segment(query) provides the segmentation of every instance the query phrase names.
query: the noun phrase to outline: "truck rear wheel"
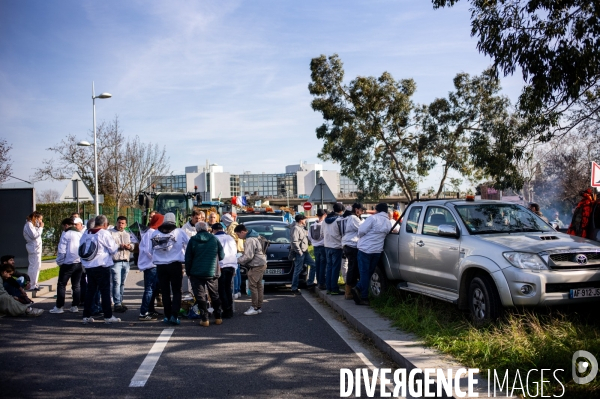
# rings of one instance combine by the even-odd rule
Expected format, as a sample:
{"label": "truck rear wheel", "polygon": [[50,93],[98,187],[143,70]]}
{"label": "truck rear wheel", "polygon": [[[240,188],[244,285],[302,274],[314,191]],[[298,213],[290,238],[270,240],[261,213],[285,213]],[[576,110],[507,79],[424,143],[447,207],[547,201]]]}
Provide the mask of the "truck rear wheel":
{"label": "truck rear wheel", "polygon": [[479,274],[472,279],[469,286],[469,309],[474,322],[477,324],[485,324],[494,321],[499,318],[502,312],[502,305],[493,280],[488,275]]}
{"label": "truck rear wheel", "polygon": [[375,269],[370,281],[370,289],[371,293],[374,297],[378,297],[382,295],[387,290],[388,286],[388,281],[386,276],[380,264]]}

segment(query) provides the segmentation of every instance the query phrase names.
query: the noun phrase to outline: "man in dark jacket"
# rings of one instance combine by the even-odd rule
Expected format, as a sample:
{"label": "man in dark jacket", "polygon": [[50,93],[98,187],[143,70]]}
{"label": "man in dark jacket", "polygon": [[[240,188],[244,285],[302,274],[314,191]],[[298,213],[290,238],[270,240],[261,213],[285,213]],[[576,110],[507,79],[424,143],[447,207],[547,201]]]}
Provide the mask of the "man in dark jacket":
{"label": "man in dark jacket", "polygon": [[197,234],[191,238],[187,246],[185,254],[185,268],[187,276],[189,276],[193,292],[200,311],[201,319],[200,326],[209,326],[208,315],[208,295],[210,295],[211,304],[214,310],[215,322],[218,325],[222,323],[221,304],[218,292],[218,261],[224,259],[225,255],[223,247],[217,238],[208,232],[208,223],[199,221],[196,225]]}

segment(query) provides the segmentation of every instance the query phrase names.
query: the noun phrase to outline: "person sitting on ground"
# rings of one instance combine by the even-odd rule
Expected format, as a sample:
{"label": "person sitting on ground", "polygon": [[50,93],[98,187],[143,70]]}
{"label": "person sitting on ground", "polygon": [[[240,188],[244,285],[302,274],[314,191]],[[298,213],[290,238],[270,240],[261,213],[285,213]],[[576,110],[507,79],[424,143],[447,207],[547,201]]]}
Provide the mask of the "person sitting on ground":
{"label": "person sitting on ground", "polygon": [[71,279],[72,295],[72,305],[68,311],[75,313],[79,312],[78,305],[80,304],[81,284],[81,277],[83,269],[78,251],[82,234],[83,221],[79,218],[74,219],[66,218],[61,224],[70,226],[62,234],[58,245],[56,262],[59,266],[59,272],[57,288],[57,298],[55,307],[49,311],[54,314],[64,313],[63,307],[65,303],[66,289],[66,285]]}
{"label": "person sitting on ground", "polygon": [[9,264],[15,267],[15,270],[13,274],[13,277],[21,281],[20,284],[25,290],[29,290],[31,285],[29,275],[25,273],[22,273],[16,270],[15,262],[14,260],[15,256],[13,255],[5,255],[0,258],[0,264]]}
{"label": "person sitting on ground", "polygon": [[251,291],[252,305],[243,315],[256,315],[262,313],[261,309],[263,301],[263,285],[262,281],[264,273],[267,268],[267,259],[262,247],[262,243],[257,232],[253,230],[249,230],[243,225],[238,225],[234,230],[239,239],[246,240],[244,244],[244,253],[238,260],[239,265],[244,265],[247,269],[247,279],[250,291]]}
{"label": "person sitting on ground", "polygon": [[5,290],[12,296],[17,300],[22,303],[27,305],[33,303],[28,297],[25,291],[19,282],[19,281],[12,277],[15,270],[14,266],[7,263],[0,265],[0,271],[2,278],[2,282]]}
{"label": "person sitting on ground", "polygon": [[[3,317],[7,315],[12,316],[19,316],[23,315],[28,316],[38,316],[42,314],[44,310],[33,308],[26,304],[21,303],[17,298],[6,291],[3,284],[0,284],[0,317]],[[14,271],[14,266],[7,263],[0,265],[0,272],[3,280],[10,278],[12,279],[12,274]]]}
{"label": "person sitting on ground", "polygon": [[190,278],[192,288],[200,314],[201,320],[199,324],[206,327],[209,326],[208,314],[208,297],[210,296],[211,304],[214,310],[215,324],[220,325],[222,321],[221,301],[219,295],[218,279],[220,276],[218,262],[226,256],[220,241],[213,235],[208,232],[209,227],[206,222],[198,222],[196,226],[198,233],[193,237],[190,240],[185,251],[185,267],[186,273]]}

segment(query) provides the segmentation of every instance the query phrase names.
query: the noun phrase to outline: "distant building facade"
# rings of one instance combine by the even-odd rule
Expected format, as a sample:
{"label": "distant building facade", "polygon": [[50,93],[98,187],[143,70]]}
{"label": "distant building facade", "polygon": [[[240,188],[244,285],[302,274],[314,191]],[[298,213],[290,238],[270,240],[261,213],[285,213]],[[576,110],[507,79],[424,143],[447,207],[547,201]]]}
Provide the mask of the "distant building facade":
{"label": "distant building facade", "polygon": [[322,176],[335,196],[344,197],[355,196],[358,188],[353,181],[336,171],[324,171],[321,164],[310,164],[304,163],[286,166],[285,173],[273,174],[262,173],[254,174],[249,171],[239,174],[233,174],[224,171],[223,166],[208,163],[204,166],[186,166],[184,175],[161,176],[153,178],[155,182],[157,190],[162,191],[199,192],[204,200],[215,200],[219,198],[229,198],[240,195],[255,196],[266,198],[284,198],[288,196],[292,198],[307,196],[311,194],[319,178]]}

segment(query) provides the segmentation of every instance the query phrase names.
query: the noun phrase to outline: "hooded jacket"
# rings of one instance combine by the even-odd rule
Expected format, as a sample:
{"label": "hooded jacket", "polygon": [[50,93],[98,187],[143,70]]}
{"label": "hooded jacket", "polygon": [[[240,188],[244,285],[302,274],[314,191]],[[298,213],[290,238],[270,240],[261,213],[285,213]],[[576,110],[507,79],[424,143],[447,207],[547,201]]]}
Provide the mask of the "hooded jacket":
{"label": "hooded jacket", "polygon": [[356,248],[358,240],[358,230],[361,224],[364,223],[364,220],[354,214],[346,217],[344,223],[345,221],[345,227],[344,234],[342,238],[342,242],[343,246],[346,246]]}
{"label": "hooded jacket", "polygon": [[238,263],[247,267],[258,267],[267,265],[267,261],[266,254],[263,253],[262,245],[259,239],[259,234],[255,230],[251,229],[247,233],[244,245],[244,252],[242,256],[238,259]]}
{"label": "hooded jacket", "polygon": [[151,237],[152,259],[152,263],[156,265],[167,264],[175,262],[184,262],[186,247],[188,245],[189,239],[185,232],[171,223],[163,223],[157,230],[153,232]]}
{"label": "hooded jacket", "polygon": [[223,268],[230,267],[236,269],[238,265],[237,260],[237,249],[236,244],[234,239],[226,233],[221,230],[214,235],[219,241],[223,247],[225,255],[223,259],[219,261],[219,265]]}
{"label": "hooded jacket", "polygon": [[357,246],[358,250],[368,254],[382,253],[383,249],[385,238],[391,229],[390,221],[387,212],[379,212],[367,218],[365,222],[361,224],[358,230],[358,236],[359,238]]}
{"label": "hooded jacket", "polygon": [[299,225],[296,221],[291,226],[291,247],[293,252],[301,256],[308,250],[309,241],[308,238],[308,233],[304,226]]}
{"label": "hooded jacket", "polygon": [[98,267],[109,267],[114,265],[112,256],[118,251],[118,246],[111,234],[111,233],[104,229],[95,229],[87,230],[87,234],[82,235],[80,242],[80,246],[85,243],[87,244],[90,241],[94,241],[97,246],[97,252],[95,257],[90,260],[81,259],[82,265],[87,269]]}
{"label": "hooded jacket", "polygon": [[223,247],[218,239],[206,231],[202,230],[190,239],[185,252],[185,266],[186,274],[190,276],[208,279],[216,277],[218,261],[223,259],[225,255]]}
{"label": "hooded jacket", "polygon": [[73,227],[68,229],[67,231],[62,234],[58,245],[56,263],[60,265],[82,263],[78,253],[82,233]]}
{"label": "hooded jacket", "polygon": [[197,232],[195,227],[196,226],[192,225],[191,219],[190,221],[186,222],[181,228],[186,234],[189,238],[193,237]]}
{"label": "hooded jacket", "polygon": [[149,269],[156,267],[152,262],[152,256],[151,237],[155,230],[150,227],[147,232],[143,235],[139,246],[138,269],[141,271]]}
{"label": "hooded jacket", "polygon": [[340,227],[340,223],[342,220],[341,215],[336,213],[332,212],[325,219],[322,225],[324,232],[324,246],[327,248],[338,249],[342,249],[342,236]]}

